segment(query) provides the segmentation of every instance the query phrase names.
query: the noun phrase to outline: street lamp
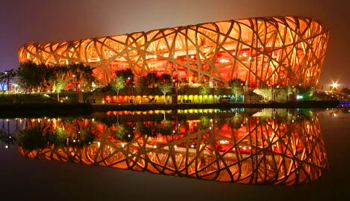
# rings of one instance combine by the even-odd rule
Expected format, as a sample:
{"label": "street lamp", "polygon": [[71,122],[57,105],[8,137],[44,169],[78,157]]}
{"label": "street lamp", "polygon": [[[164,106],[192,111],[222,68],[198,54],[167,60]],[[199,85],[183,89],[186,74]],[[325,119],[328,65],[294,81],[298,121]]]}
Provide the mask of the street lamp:
{"label": "street lamp", "polygon": [[332,90],[337,89],[337,87],[340,85],[336,82],[334,82],[330,85],[332,86]]}

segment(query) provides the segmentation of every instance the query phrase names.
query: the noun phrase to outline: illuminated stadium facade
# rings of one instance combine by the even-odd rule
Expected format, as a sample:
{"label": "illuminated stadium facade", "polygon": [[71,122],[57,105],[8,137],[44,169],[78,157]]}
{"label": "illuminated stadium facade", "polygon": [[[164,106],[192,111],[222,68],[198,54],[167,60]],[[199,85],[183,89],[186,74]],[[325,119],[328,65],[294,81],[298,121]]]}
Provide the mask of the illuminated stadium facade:
{"label": "illuminated stadium facade", "polygon": [[263,86],[292,85],[315,86],[318,82],[328,43],[329,33],[324,24],[310,18],[302,17],[287,16],[285,17],[274,17],[252,18],[237,20],[232,20],[162,29],[120,35],[50,43],[28,43],[21,46],[18,53],[20,62],[32,61],[36,63],[51,65],[82,63],[95,67],[94,74],[103,85],[107,84],[115,75],[115,71],[128,69],[132,69],[136,77],[145,75],[149,72],[155,72],[159,75],[166,73],[171,74],[173,78],[181,82],[194,83],[200,82],[228,84],[229,80],[239,78],[252,88]]}

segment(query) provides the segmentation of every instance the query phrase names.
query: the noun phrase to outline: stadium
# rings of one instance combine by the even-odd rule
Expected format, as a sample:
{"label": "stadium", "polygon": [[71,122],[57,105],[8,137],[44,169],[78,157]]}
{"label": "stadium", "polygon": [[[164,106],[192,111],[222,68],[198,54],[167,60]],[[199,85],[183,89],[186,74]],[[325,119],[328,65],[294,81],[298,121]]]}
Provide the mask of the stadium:
{"label": "stadium", "polygon": [[173,79],[183,83],[208,83],[212,86],[220,83],[227,85],[230,79],[241,79],[248,87],[257,88],[261,86],[316,86],[321,72],[321,67],[325,57],[329,37],[329,33],[325,25],[318,21],[307,17],[286,16],[284,17],[272,17],[250,18],[238,20],[232,20],[160,29],[150,31],[70,41],[47,43],[26,43],[19,48],[18,55],[20,63],[30,61],[40,64],[53,65],[81,63],[94,67],[94,75],[102,85],[107,85],[115,75],[115,71],[128,69],[132,69],[136,79],[150,72],[155,72],[159,75],[166,73],[171,75]]}

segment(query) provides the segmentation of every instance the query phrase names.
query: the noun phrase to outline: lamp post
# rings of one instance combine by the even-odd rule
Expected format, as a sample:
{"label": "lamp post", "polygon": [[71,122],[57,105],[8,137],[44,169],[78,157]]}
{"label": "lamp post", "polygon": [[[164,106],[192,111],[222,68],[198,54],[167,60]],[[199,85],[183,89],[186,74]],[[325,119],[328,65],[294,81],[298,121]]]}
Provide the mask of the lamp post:
{"label": "lamp post", "polygon": [[245,98],[245,92],[246,94],[245,89],[245,82],[241,82],[241,85],[243,89],[243,97],[242,101],[244,104]]}
{"label": "lamp post", "polygon": [[73,74],[73,77],[76,84],[76,102],[79,102],[79,85],[78,80],[75,74]]}
{"label": "lamp post", "polygon": [[172,104],[177,104],[178,96],[178,87],[179,89],[178,85],[178,81],[177,83],[175,79],[171,80],[173,81],[173,86],[175,89],[175,96],[172,101]]}
{"label": "lamp post", "polygon": [[331,91],[339,90],[338,89],[339,84],[336,82],[332,82],[332,85],[331,83],[332,90]]}

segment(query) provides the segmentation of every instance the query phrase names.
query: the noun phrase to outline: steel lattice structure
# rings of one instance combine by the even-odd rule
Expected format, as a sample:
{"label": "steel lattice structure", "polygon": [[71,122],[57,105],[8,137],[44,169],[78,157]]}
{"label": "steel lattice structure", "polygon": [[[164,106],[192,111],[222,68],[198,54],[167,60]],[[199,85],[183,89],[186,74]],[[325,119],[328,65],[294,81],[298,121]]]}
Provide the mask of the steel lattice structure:
{"label": "steel lattice structure", "polygon": [[108,83],[116,70],[132,69],[135,75],[142,76],[149,72],[170,73],[176,79],[188,82],[200,82],[204,81],[219,82],[227,84],[228,80],[236,78],[243,80],[252,87],[258,87],[264,85],[293,85],[302,84],[306,86],[313,86],[317,84],[328,43],[329,33],[325,26],[318,21],[305,17],[285,16],[287,17],[274,17],[252,18],[208,23],[170,28],[112,36],[51,43],[28,43],[21,46],[18,53],[20,62],[32,61],[49,65],[77,63],[83,63],[95,67],[94,73],[103,84]]}
{"label": "steel lattice structure", "polygon": [[[113,132],[114,127],[109,127],[104,124],[93,122],[89,120],[68,122],[44,120],[40,122],[46,129],[54,125],[65,127],[72,136],[77,135],[77,128],[90,128],[99,136],[98,140],[91,144],[80,148],[72,145],[64,147],[51,146],[47,148],[37,149],[30,151],[19,147],[19,151],[22,156],[33,159],[42,159],[110,167],[138,171],[145,171],[158,174],[181,176],[206,180],[252,184],[280,184],[289,185],[314,181],[323,176],[328,167],[328,162],[325,148],[318,119],[300,119],[290,122],[281,117],[271,118],[250,117],[240,124],[230,119],[225,119],[215,123],[214,127],[201,127],[197,121],[188,121],[186,130],[172,135],[158,135],[153,137],[145,135],[136,134],[130,142],[117,140],[109,137]],[[30,121],[28,127],[33,127],[39,123]]]}

